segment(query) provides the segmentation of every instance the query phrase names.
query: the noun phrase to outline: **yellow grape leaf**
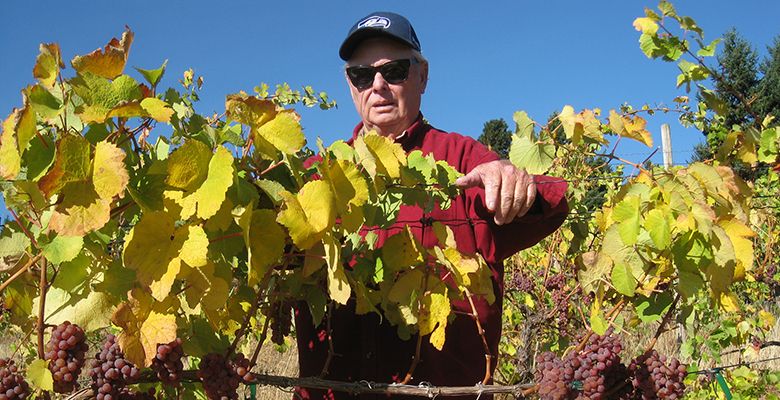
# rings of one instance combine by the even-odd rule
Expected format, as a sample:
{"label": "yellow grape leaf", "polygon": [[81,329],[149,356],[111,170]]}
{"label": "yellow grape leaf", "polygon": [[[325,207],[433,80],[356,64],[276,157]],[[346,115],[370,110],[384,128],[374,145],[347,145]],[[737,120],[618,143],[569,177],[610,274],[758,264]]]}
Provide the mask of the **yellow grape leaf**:
{"label": "yellow grape leaf", "polygon": [[413,293],[422,291],[422,286],[423,274],[419,269],[414,269],[404,273],[403,273],[393,285],[388,294],[388,300],[403,305],[410,305]]}
{"label": "yellow grape leaf", "polygon": [[328,291],[330,298],[342,305],[346,305],[351,295],[351,290],[341,259],[341,245],[334,239],[332,235],[324,235],[322,242],[325,250],[326,262],[328,269]]}
{"label": "yellow grape leaf", "polygon": [[133,227],[125,238],[125,245],[123,253],[123,259],[126,267],[136,270],[137,278],[142,284],[148,284],[160,278],[165,271],[159,266],[166,265],[170,262],[170,249],[175,238],[175,220],[169,213],[159,212],[144,213],[139,222]]}
{"label": "yellow grape leaf", "polygon": [[185,265],[182,269],[182,278],[186,280],[187,288],[185,291],[185,296],[188,304],[193,308],[200,304],[206,310],[217,310],[225,307],[229,297],[229,282],[215,274],[217,266],[213,263],[210,262],[198,268],[190,268]]}
{"label": "yellow grape leaf", "polygon": [[325,250],[324,246],[320,241],[312,247],[306,250],[305,255],[303,269],[303,276],[307,277],[319,270],[324,266],[326,262],[325,257]]}
{"label": "yellow grape leaf", "polygon": [[423,297],[422,312],[418,320],[419,334],[424,335],[430,334],[429,341],[436,349],[441,350],[445,341],[445,333],[448,317],[451,311],[451,305],[446,290],[446,286],[440,285],[444,289],[444,293],[434,292]]}
{"label": "yellow grape leaf", "polygon": [[382,246],[381,254],[381,258],[387,274],[391,274],[397,271],[408,269],[417,264],[423,262],[422,247],[412,234],[407,225],[403,231],[389,237]]}
{"label": "yellow grape leaf", "polygon": [[304,250],[309,248],[317,241],[321,239],[323,233],[334,225],[336,212],[334,195],[327,183],[323,181],[311,181],[306,183],[296,195],[285,191],[281,193],[284,203],[282,210],[277,217],[277,221],[286,227],[293,241],[298,248]]}
{"label": "yellow grape leaf", "polygon": [[379,135],[372,131],[366,134],[360,136],[354,141],[354,146],[359,159],[359,163],[369,172],[370,176],[374,177],[378,174],[387,176],[391,178],[399,178],[401,167],[406,165],[407,158],[403,149],[399,144],[395,143],[389,138]]}
{"label": "yellow grape leaf", "polygon": [[113,144],[105,141],[101,141],[96,145],[92,171],[92,180],[96,191],[99,196],[104,199],[111,199],[115,196],[120,195],[124,192],[129,180],[128,173],[124,163],[125,153]]}
{"label": "yellow grape leaf", "polygon": [[250,268],[248,274],[250,284],[257,284],[278,261],[284,252],[285,242],[286,236],[283,230],[276,220],[276,211],[268,209],[259,209],[252,212],[251,222],[248,228],[247,247],[249,251]]}
{"label": "yellow grape leaf", "polygon": [[740,311],[739,301],[737,297],[734,293],[730,292],[720,293],[719,302],[721,307],[724,311],[736,313]]}
{"label": "yellow grape leaf", "polygon": [[184,196],[177,203],[182,207],[181,216],[182,219],[187,219],[194,215],[202,219],[207,219],[215,215],[221,207],[226,195],[228,189],[233,183],[233,157],[227,149],[219,145],[217,150],[209,162],[206,180],[202,184],[194,193]]}
{"label": "yellow grape leaf", "polygon": [[15,120],[20,111],[16,110],[2,123],[3,131],[0,140],[0,178],[11,180],[17,176],[21,168],[21,155],[19,151],[15,131]]}
{"label": "yellow grape leaf", "polygon": [[151,284],[152,293],[154,298],[161,301],[167,297],[171,289],[175,279],[178,277],[182,267],[182,262],[191,267],[200,267],[206,265],[208,261],[208,249],[209,241],[203,228],[197,224],[192,226],[179,228],[175,233],[169,255],[170,261],[165,272],[162,277]]}
{"label": "yellow grape leaf", "polygon": [[123,34],[121,40],[114,38],[106,45],[104,49],[97,49],[91,53],[83,56],[76,56],[71,60],[71,64],[76,71],[80,74],[88,72],[107,79],[113,79],[122,74],[126,63],[130,47],[132,43],[134,35],[128,28]]}
{"label": "yellow grape leaf", "polygon": [[148,97],[141,100],[140,105],[142,109],[146,112],[148,116],[160,122],[170,123],[170,117],[174,114],[174,110],[163,100],[153,97]]}
{"label": "yellow grape leaf", "polygon": [[368,184],[363,176],[354,163],[346,160],[334,160],[327,165],[321,164],[320,171],[323,179],[330,184],[335,197],[337,208],[340,214],[344,214],[349,210],[351,206],[362,206],[369,198]]}
{"label": "yellow grape leaf", "polygon": [[[87,331],[102,329],[111,325],[110,317],[115,303],[108,294],[102,292],[76,293],[55,287],[51,287],[47,292],[44,314],[46,323],[56,325],[69,321],[80,326]],[[37,311],[39,298],[35,298],[34,305]]]}
{"label": "yellow grape leaf", "polygon": [[207,176],[209,163],[212,157],[212,151],[205,143],[195,140],[189,139],[181,146],[172,152],[167,161],[167,173],[166,184],[175,188],[189,192],[192,192],[202,185]]}
{"label": "yellow grape leaf", "polygon": [[32,387],[40,389],[40,390],[49,391],[53,390],[53,377],[51,372],[48,368],[48,361],[43,359],[36,359],[27,366],[26,376]]}
{"label": "yellow grape leaf", "polygon": [[775,326],[776,322],[776,318],[774,314],[763,309],[758,312],[758,317],[761,327],[767,331],[771,330]]}
{"label": "yellow grape leaf", "polygon": [[253,128],[255,140],[259,137],[270,143],[273,147],[286,154],[294,154],[304,146],[306,142],[305,136],[299,121],[301,117],[293,110],[282,110],[277,112],[273,119],[263,124]]}
{"label": "yellow grape leaf", "polygon": [[60,195],[62,199],[53,212],[49,222],[49,228],[61,235],[70,236],[82,236],[89,232],[102,228],[110,220],[111,199],[104,199],[99,196],[90,182],[86,181],[79,181],[66,184],[62,189]]}
{"label": "yellow grape leaf", "polygon": [[42,44],[39,47],[40,52],[36,59],[36,63],[33,69],[33,76],[46,86],[50,88],[54,86],[60,69],[64,67],[61,57],[60,46],[56,43]]}
{"label": "yellow grape leaf", "polygon": [[164,314],[153,311],[150,312],[145,320],[141,321],[139,326],[135,327],[125,328],[117,338],[121,348],[125,353],[126,358],[141,369],[150,366],[157,353],[157,345],[161,343],[167,343],[176,339],[176,333],[177,327],[175,314]]}
{"label": "yellow grape leaf", "polygon": [[260,126],[273,119],[277,112],[276,106],[272,101],[264,99],[259,99],[253,96],[248,96],[245,92],[240,93],[227,96],[225,105],[227,117],[239,123],[253,127]]}
{"label": "yellow grape leaf", "polygon": [[736,260],[736,264],[734,274],[734,280],[741,280],[745,278],[746,272],[752,270],[754,258],[754,251],[752,238],[756,236],[755,232],[749,227],[737,219],[733,218],[719,221],[718,224],[723,229],[730,239],[733,246]]}
{"label": "yellow grape leaf", "polygon": [[620,136],[629,137],[627,138],[633,139],[642,143],[651,148],[653,144],[652,134],[645,129],[647,121],[639,116],[633,115],[635,116],[625,116],[621,117],[623,122],[624,130],[623,132],[615,132]]}
{"label": "yellow grape leaf", "polygon": [[633,25],[636,30],[645,34],[651,35],[655,35],[658,30],[658,25],[654,19],[647,17],[639,17],[634,20]]}
{"label": "yellow grape leaf", "polygon": [[584,130],[581,124],[578,124],[577,117],[573,107],[569,105],[565,105],[559,114],[558,118],[562,125],[567,138],[569,139],[580,138],[582,135]]}
{"label": "yellow grape leaf", "polygon": [[55,164],[43,178],[38,183],[39,187],[44,194],[49,197],[58,192],[68,183],[72,182],[87,181],[91,174],[90,144],[85,138],[79,135],[66,135],[57,143],[57,154]]}

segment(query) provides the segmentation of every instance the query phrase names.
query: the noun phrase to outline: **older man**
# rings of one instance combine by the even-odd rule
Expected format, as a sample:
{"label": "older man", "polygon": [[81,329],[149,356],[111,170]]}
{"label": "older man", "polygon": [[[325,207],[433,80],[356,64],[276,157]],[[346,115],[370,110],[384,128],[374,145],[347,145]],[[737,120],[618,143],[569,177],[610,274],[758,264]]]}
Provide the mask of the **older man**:
{"label": "older man", "polygon": [[[547,177],[530,175],[497,156],[472,138],[439,130],[426,123],[420,111],[421,99],[428,81],[428,62],[422,55],[419,41],[409,21],[401,15],[387,12],[375,12],[359,20],[350,30],[340,49],[340,57],[347,62],[345,74],[355,106],[361,120],[354,130],[352,140],[364,132],[373,130],[400,143],[407,152],[418,149],[450,164],[464,174],[456,183],[465,190],[446,211],[437,208],[429,215],[431,219],[446,222],[453,231],[459,250],[468,253],[479,252],[490,266],[497,300],[491,305],[480,297],[474,300],[495,366],[500,335],[503,286],[503,260],[522,249],[532,246],[560,226],[568,211],[565,197],[566,183]],[[394,327],[374,314],[356,316],[352,300],[347,306],[335,309],[330,322],[335,356],[331,361],[326,378],[345,381],[393,382],[403,379],[415,354],[416,338],[401,340]],[[472,319],[460,314],[447,326],[445,347],[439,352],[424,339],[420,361],[415,370],[413,384],[424,382],[439,386],[473,385],[484,378],[485,356],[481,338]],[[301,376],[316,376],[321,372],[328,353],[325,326],[313,327],[307,310],[301,309],[295,314]],[[398,221],[422,221],[411,225],[413,233],[427,246],[435,245],[436,240],[419,207],[405,206],[399,212]],[[342,393],[299,388],[296,392],[304,399],[334,399],[355,397]],[[379,233],[378,245],[403,228],[399,225]],[[471,308],[466,301],[453,303],[454,311],[471,313]]]}

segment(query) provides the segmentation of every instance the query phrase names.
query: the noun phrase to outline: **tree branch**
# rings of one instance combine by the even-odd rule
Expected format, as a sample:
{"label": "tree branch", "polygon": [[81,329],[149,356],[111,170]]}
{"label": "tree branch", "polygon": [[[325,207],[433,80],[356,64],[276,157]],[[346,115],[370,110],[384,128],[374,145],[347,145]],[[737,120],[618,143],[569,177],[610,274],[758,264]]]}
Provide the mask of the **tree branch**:
{"label": "tree branch", "polygon": [[23,274],[34,264],[42,257],[42,253],[39,254],[30,259],[26,264],[10,277],[0,285],[0,293],[16,279]]}

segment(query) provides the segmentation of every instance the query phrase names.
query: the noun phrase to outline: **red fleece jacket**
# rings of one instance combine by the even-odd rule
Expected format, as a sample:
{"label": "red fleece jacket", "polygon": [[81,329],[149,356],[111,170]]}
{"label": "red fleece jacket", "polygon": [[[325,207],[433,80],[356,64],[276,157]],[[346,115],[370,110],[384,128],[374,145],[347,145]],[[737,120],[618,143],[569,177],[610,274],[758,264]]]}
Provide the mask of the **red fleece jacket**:
{"label": "red fleece jacket", "polygon": [[[509,224],[498,226],[484,204],[484,189],[472,187],[455,199],[447,210],[435,209],[429,216],[448,225],[453,231],[458,249],[465,253],[480,252],[491,269],[496,300],[491,306],[481,297],[473,298],[492,355],[497,355],[501,329],[504,259],[535,244],[556,230],[566,218],[568,207],[565,195],[567,184],[561,180],[545,176],[535,176],[537,195],[534,205],[528,213]],[[347,306],[336,307],[330,320],[335,353],[326,379],[345,381],[394,382],[404,378],[414,356],[417,339],[401,340],[397,334],[397,328],[374,314],[356,316],[353,299]],[[446,327],[446,343],[441,351],[435,349],[424,338],[421,353],[421,360],[415,369],[413,383],[428,382],[437,386],[469,386],[481,381],[484,376],[485,357],[482,342],[473,320],[465,315],[459,315]],[[421,117],[397,140],[407,152],[418,149],[448,163],[464,174],[481,164],[500,159],[497,155],[472,138],[439,130],[425,123]],[[295,316],[301,378],[320,374],[328,353],[324,322],[318,327],[313,326],[311,317],[306,307],[298,307]],[[304,399],[353,399],[357,397],[346,393],[298,388],[296,393]],[[436,245],[436,239],[430,227],[417,222],[408,224],[417,238],[424,238],[424,247]],[[424,214],[418,206],[402,206],[397,221],[420,221]],[[401,231],[405,225],[399,223],[387,230],[378,231],[380,246],[388,237]],[[468,301],[452,303],[453,310],[472,313]],[[363,128],[361,123],[354,130],[352,141]],[[387,397],[363,395],[361,399],[378,399]],[[496,365],[494,356],[492,369]]]}

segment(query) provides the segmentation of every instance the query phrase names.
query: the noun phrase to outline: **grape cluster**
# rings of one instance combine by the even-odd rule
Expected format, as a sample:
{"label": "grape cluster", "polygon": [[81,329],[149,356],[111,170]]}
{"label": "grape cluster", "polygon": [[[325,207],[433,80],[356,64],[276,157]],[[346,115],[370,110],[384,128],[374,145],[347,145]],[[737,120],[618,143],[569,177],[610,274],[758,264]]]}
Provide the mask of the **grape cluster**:
{"label": "grape cluster", "polygon": [[524,272],[520,270],[516,270],[513,274],[510,282],[509,283],[509,289],[527,293],[533,291],[534,287],[534,283],[532,279]]}
{"label": "grape cluster", "polygon": [[538,393],[541,399],[561,400],[570,398],[571,393],[570,386],[571,378],[564,375],[568,372],[568,376],[572,374],[571,367],[567,369],[563,367],[563,363],[553,352],[544,352],[536,357],[537,369],[535,376],[536,380],[539,384],[539,389]]}
{"label": "grape cluster", "polygon": [[546,290],[551,293],[551,299],[553,303],[553,315],[556,317],[557,325],[563,331],[569,323],[569,297],[566,290],[566,277],[563,273],[555,274],[546,278],[544,284]]}
{"label": "grape cluster", "polygon": [[237,389],[241,381],[241,379],[229,361],[223,354],[217,353],[209,353],[202,358],[198,372],[198,377],[202,382],[204,390],[208,399],[231,400],[238,400]]}
{"label": "grape cluster", "polygon": [[54,391],[60,393],[67,393],[72,391],[76,388],[78,377],[84,364],[86,352],[88,348],[86,341],[85,333],[82,328],[65,320],[65,322],[55,327],[52,332],[50,340],[46,345],[45,360],[49,361],[48,367],[52,374],[54,385]]}
{"label": "grape cluster", "polygon": [[629,389],[627,384],[628,376],[628,370],[622,362],[619,354],[622,350],[622,345],[618,337],[613,335],[609,331],[604,335],[592,335],[582,351],[570,353],[565,363],[573,368],[573,380],[578,382],[579,398],[596,400],[621,397],[619,391]]}
{"label": "grape cluster", "polygon": [[631,362],[629,369],[632,374],[632,378],[631,382],[637,394],[636,398],[643,400],[668,399],[672,400],[682,398],[685,387],[683,381],[686,375],[686,367],[673,357],[667,365],[667,358],[653,350],[651,352],[643,354]]}
{"label": "grape cluster", "polygon": [[126,360],[114,335],[109,334],[101,352],[96,354],[95,359],[92,363],[92,368],[90,371],[90,376],[92,380],[92,387],[96,394],[97,400],[116,400],[120,399],[137,398],[134,396],[143,396],[143,393],[135,393],[128,390],[124,385],[137,381],[140,376],[140,370],[130,362]]}
{"label": "grape cluster", "polygon": [[592,335],[581,351],[568,353],[562,360],[550,352],[541,353],[536,359],[537,367],[535,378],[539,385],[539,395],[541,400],[630,400],[678,399],[682,397],[684,390],[683,380],[686,374],[686,367],[673,358],[667,365],[667,358],[659,355],[654,350],[635,359],[627,366],[622,362],[619,354],[623,347],[618,338],[609,331],[604,336]]}
{"label": "grape cluster", "polygon": [[5,358],[0,358],[0,400],[4,400],[27,399],[30,395],[30,388],[28,384],[20,373],[18,373],[18,369],[12,360]]}
{"label": "grape cluster", "polygon": [[288,302],[280,301],[276,301],[271,304],[268,316],[271,320],[271,327],[272,331],[271,340],[274,344],[280,345],[284,344],[284,337],[290,334],[292,321],[292,307]]}
{"label": "grape cluster", "polygon": [[152,368],[156,373],[159,379],[164,383],[170,385],[175,385],[179,382],[183,368],[183,364],[182,359],[184,355],[181,338],[178,338],[170,343],[158,345],[156,356],[152,364]]}

